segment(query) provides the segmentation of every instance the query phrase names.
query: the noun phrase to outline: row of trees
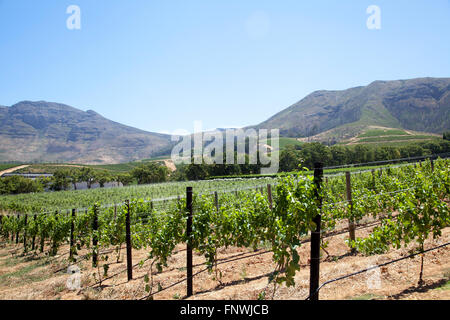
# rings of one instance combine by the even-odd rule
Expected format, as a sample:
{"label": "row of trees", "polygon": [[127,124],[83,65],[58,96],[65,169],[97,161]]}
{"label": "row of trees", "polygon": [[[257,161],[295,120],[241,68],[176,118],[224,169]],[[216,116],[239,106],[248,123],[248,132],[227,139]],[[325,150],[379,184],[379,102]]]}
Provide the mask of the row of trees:
{"label": "row of trees", "polygon": [[[341,165],[363,163],[429,155],[450,152],[450,142],[445,140],[438,141],[415,143],[411,143],[399,146],[381,146],[365,144],[350,146],[342,146],[338,145],[328,146],[317,142],[311,143],[306,143],[300,146],[287,146],[280,154],[279,172],[289,172],[298,170],[300,162],[304,167],[313,168],[314,162],[322,162],[326,166],[336,166]],[[259,174],[262,166],[260,163],[252,165],[248,164],[248,157],[246,154],[246,164],[194,164],[182,165],[178,166],[177,171],[170,176],[170,180],[180,181],[185,180],[201,180],[209,177],[232,176]]]}
{"label": "row of trees", "polygon": [[446,140],[431,142],[413,143],[400,146],[382,146],[363,144],[365,145],[345,146],[335,145],[330,147],[319,143],[308,143],[298,147],[290,146],[281,152],[280,157],[280,171],[287,172],[297,170],[299,163],[303,163],[304,167],[312,168],[314,163],[319,161],[324,163],[325,166],[335,166],[349,164],[365,163],[370,162],[422,156],[450,152],[450,142]]}
{"label": "row of trees", "polygon": [[237,156],[237,152],[234,153],[234,164],[226,164],[226,153],[223,154],[223,164],[208,164],[203,161],[200,165],[195,163],[193,158],[191,158],[191,163],[177,166],[177,170],[170,175],[170,180],[175,181],[198,180],[203,180],[209,177],[227,176],[230,175],[235,176],[240,175],[259,174],[262,166],[259,160],[259,153],[256,158],[258,159],[257,164],[250,164],[250,160],[248,154],[244,154],[244,164],[237,164],[238,161]]}
{"label": "row of trees", "polygon": [[73,168],[67,169],[63,168],[55,171],[52,177],[47,177],[39,178],[34,180],[20,176],[11,176],[0,179],[0,194],[14,194],[40,192],[47,190],[58,191],[72,189],[77,190],[77,184],[85,182],[89,190],[97,182],[102,189],[108,182],[115,182],[120,183],[125,186],[135,183],[140,184],[144,184],[164,182],[169,179],[169,173],[167,167],[157,163],[147,163],[135,168],[129,172],[119,173],[113,173],[107,170],[94,169],[89,167]]}
{"label": "row of trees", "polygon": [[[242,175],[259,174],[262,166],[261,164],[249,164],[249,157],[245,155],[245,164],[194,164],[192,160],[190,164],[180,165],[175,172],[170,173],[166,166],[156,162],[145,163],[128,172],[120,173],[112,173],[107,170],[101,170],[88,167],[61,169],[56,170],[52,178],[43,178],[32,180],[18,176],[9,177],[0,179],[0,194],[12,194],[38,192],[48,189],[56,191],[71,189],[77,189],[77,183],[86,182],[89,189],[96,183],[103,188],[107,182],[118,182],[125,186],[135,183],[140,184],[158,183],[169,181],[201,180],[210,177],[233,175],[234,176]],[[368,145],[342,146],[338,145],[328,146],[318,143],[307,143],[300,146],[289,146],[281,152],[279,167],[281,172],[288,172],[297,170],[301,162],[305,167],[312,168],[314,163],[320,161],[326,166],[331,166],[387,160],[436,154],[450,152],[450,141],[446,140],[431,142],[413,143],[400,146],[386,146]],[[237,163],[237,156],[235,152],[235,163]]]}
{"label": "row of trees", "polygon": [[125,186],[135,183],[140,184],[144,184],[164,182],[168,180],[168,171],[167,167],[155,162],[150,162],[139,166],[128,172],[116,174],[106,170],[95,170],[88,167],[76,168],[68,170],[64,169],[57,170],[52,177],[52,183],[50,188],[55,191],[68,189],[71,184],[76,191],[77,188],[77,183],[86,182],[89,190],[95,182],[102,188],[109,182],[117,182]]}
{"label": "row of trees", "polygon": [[0,181],[0,194],[14,194],[27,193],[40,192],[44,191],[44,186],[43,179],[33,180],[19,176],[9,176],[11,177],[1,178]]}
{"label": "row of trees", "polygon": [[443,139],[446,140],[450,140],[450,131],[447,131],[443,133]]}
{"label": "row of trees", "polygon": [[61,169],[56,170],[53,175],[52,180],[50,184],[50,189],[55,191],[66,190],[72,185],[75,190],[77,190],[77,184],[85,181],[89,190],[94,183],[99,183],[100,187],[104,187],[106,183],[113,181],[118,181],[118,176],[110,174],[107,170],[95,170],[86,166],[81,168]]}

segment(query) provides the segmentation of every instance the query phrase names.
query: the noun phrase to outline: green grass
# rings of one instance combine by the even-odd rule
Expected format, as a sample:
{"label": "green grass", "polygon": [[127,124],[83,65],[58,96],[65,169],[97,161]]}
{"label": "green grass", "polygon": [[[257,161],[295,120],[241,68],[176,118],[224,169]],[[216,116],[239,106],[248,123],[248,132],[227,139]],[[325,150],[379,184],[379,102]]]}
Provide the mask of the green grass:
{"label": "green grass", "polygon": [[170,159],[171,157],[171,155],[169,154],[167,155],[159,156],[146,159],[141,160],[141,162],[148,161],[152,161],[163,160]]}
{"label": "green grass", "polygon": [[264,178],[260,176],[261,179],[250,179],[228,180],[210,181],[212,180],[199,181],[171,182],[155,184],[131,186],[116,188],[102,188],[82,190],[73,190],[54,192],[45,192],[28,194],[10,195],[5,195],[0,197],[0,209],[8,210],[8,208],[20,208],[21,212],[37,213],[42,210],[46,212],[57,210],[61,211],[73,208],[83,208],[92,206],[96,202],[103,204],[123,203],[125,199],[157,199],[169,197],[184,196],[186,193],[186,186],[192,186],[195,192],[204,193],[215,191],[236,189],[237,188],[259,186],[274,182],[277,178]]}
{"label": "green grass", "polygon": [[[288,145],[300,146],[304,144],[304,142],[299,141],[295,138],[284,137],[280,137],[279,140],[279,148],[280,150],[285,149]],[[267,145],[272,146],[271,139],[268,139],[267,141]]]}
{"label": "green grass", "polygon": [[362,134],[359,135],[358,138],[371,137],[389,136],[394,135],[408,135],[408,133],[403,130],[397,129],[384,129],[386,130],[380,129],[374,129],[366,131]]}
{"label": "green grass", "polygon": [[450,280],[447,280],[447,282],[435,290],[450,290]]}
{"label": "green grass", "polygon": [[447,268],[445,272],[444,271],[444,276],[447,280],[444,284],[437,288],[435,289],[438,290],[450,290],[450,268]]}
{"label": "green grass", "polygon": [[78,164],[32,164],[27,167],[16,171],[18,173],[46,173],[51,174],[58,170],[65,169],[65,170],[76,169],[80,167],[91,167],[96,170],[105,170],[105,169],[95,166],[86,165]]}
{"label": "green grass", "polygon": [[[128,172],[141,165],[148,162],[155,161],[159,161],[166,157],[160,157],[151,159],[119,164],[90,165],[80,164],[54,164],[50,163],[46,164],[31,164],[29,167],[21,169],[16,172],[21,173],[54,173],[56,170],[77,168],[73,166],[84,167],[89,167],[95,170],[106,170],[114,174]],[[15,164],[8,167],[7,168],[5,164],[5,169],[12,167],[19,165]],[[2,165],[0,165],[0,170],[5,170],[1,169]]]}
{"label": "green grass", "polygon": [[[395,164],[374,165],[370,166],[370,165],[349,167],[330,169],[325,169],[323,174],[333,174],[342,173],[347,171],[351,172],[369,170],[373,169],[386,168],[400,164],[399,163]],[[207,179],[234,179],[238,178],[245,179],[257,178],[266,177],[273,177],[271,178],[282,177],[288,175],[294,174],[297,172],[279,172],[281,173],[263,175],[259,174],[239,175],[217,176],[210,177]],[[311,170],[304,173],[311,176],[314,172]]]}
{"label": "green grass", "polygon": [[6,170],[17,166],[19,166],[22,164],[16,163],[12,164],[0,164],[0,171]]}
{"label": "green grass", "polygon": [[88,165],[88,167],[90,167],[94,169],[101,169],[116,173],[122,173],[130,171],[142,164],[142,162],[131,162],[129,163],[116,164],[96,165]]}
{"label": "green grass", "polygon": [[382,296],[369,293],[359,296],[350,298],[350,300],[373,300],[377,299],[382,298]]}
{"label": "green grass", "polygon": [[[7,286],[11,287],[15,284],[27,282],[37,282],[42,281],[48,278],[49,274],[45,272],[31,273],[38,268],[42,267],[48,264],[47,262],[43,261],[39,261],[39,262],[28,265],[12,272],[0,275],[0,286]],[[10,260],[15,260],[17,259],[11,258]],[[14,265],[14,263],[11,264]]]}
{"label": "green grass", "polygon": [[145,163],[152,162],[158,162],[167,159],[170,157],[164,156],[160,157],[155,158],[132,162],[126,163],[116,164],[94,165],[86,165],[94,169],[102,169],[107,170],[114,173],[122,173],[130,171],[139,166]]}
{"label": "green grass", "polygon": [[[194,191],[200,193],[206,193],[214,191],[227,190],[257,186],[264,186],[270,183],[274,183],[278,180],[280,176],[291,174],[292,173],[282,173],[275,175],[262,175],[236,176],[237,180],[233,180],[230,176],[224,177],[229,179],[211,181],[213,180],[177,182],[170,182],[157,184],[143,185],[136,185],[118,188],[102,188],[83,190],[73,190],[54,192],[45,192],[30,194],[9,195],[1,196],[0,209],[8,210],[8,208],[22,208],[19,210],[30,213],[39,213],[41,210],[46,212],[57,210],[62,211],[74,208],[83,208],[92,206],[93,203],[98,202],[102,204],[122,203],[126,199],[140,198],[147,199],[156,199],[169,197],[184,196],[186,192],[186,187],[190,186],[194,187]],[[325,174],[332,174],[347,171],[356,171],[375,168],[380,166],[366,166],[362,167],[342,168],[325,170]],[[257,179],[244,179],[246,178],[259,178]],[[313,174],[311,171],[306,174]]]}
{"label": "green grass", "polygon": [[[0,210],[7,211],[12,208],[17,211],[29,213],[38,213],[42,211],[47,212],[57,210],[62,211],[74,208],[84,208],[92,206],[96,201],[103,205],[124,203],[122,202],[127,199],[157,199],[169,197],[184,196],[186,192],[186,187],[190,186],[194,187],[194,192],[203,194],[215,191],[219,191],[232,190],[240,188],[247,188],[259,186],[263,186],[277,182],[280,177],[292,174],[292,173],[282,173],[270,175],[254,175],[215,177],[220,179],[218,180],[188,181],[182,182],[170,182],[157,184],[141,185],[135,185],[118,188],[102,188],[83,190],[73,190],[54,192],[45,192],[29,194],[9,195],[0,196]],[[359,171],[379,168],[380,165],[367,166],[361,166],[349,167],[323,170],[325,174],[335,174],[347,171]],[[314,172],[310,171],[306,173],[310,175]],[[390,167],[385,164],[380,167]]]}
{"label": "green grass", "polygon": [[409,135],[407,136],[389,136],[375,137],[359,139],[358,142],[362,143],[365,142],[384,142],[395,141],[414,140],[435,139],[435,137],[430,135]]}
{"label": "green grass", "polygon": [[2,262],[1,266],[6,267],[11,267],[19,264],[24,262],[24,260],[20,258],[16,258],[12,257],[10,258],[8,258]]}
{"label": "green grass", "polygon": [[[385,164],[385,165],[361,166],[348,167],[342,168],[330,169],[326,169],[324,170],[324,174],[334,174],[341,173],[349,171],[350,172],[361,171],[374,169],[385,168],[398,165],[399,164]],[[313,174],[313,171],[309,171],[309,174]]]}
{"label": "green grass", "polygon": [[410,145],[420,145],[420,143],[435,142],[439,142],[440,139],[438,138],[433,139],[429,138],[431,139],[426,139],[418,141],[405,140],[403,141],[385,141],[377,142],[376,145],[378,147],[404,147]]}

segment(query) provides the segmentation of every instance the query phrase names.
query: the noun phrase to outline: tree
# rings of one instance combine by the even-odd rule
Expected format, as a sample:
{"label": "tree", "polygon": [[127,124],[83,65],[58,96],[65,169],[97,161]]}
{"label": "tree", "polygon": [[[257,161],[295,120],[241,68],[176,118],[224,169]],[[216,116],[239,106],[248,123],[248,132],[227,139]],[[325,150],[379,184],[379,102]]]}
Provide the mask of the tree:
{"label": "tree", "polygon": [[412,145],[408,145],[403,148],[401,153],[402,155],[402,157],[412,157],[421,156],[425,154],[425,153],[424,149],[420,146],[416,144],[410,144]]}
{"label": "tree", "polygon": [[354,158],[352,162],[353,163],[365,163],[370,161],[371,160],[367,159],[369,148],[368,146],[359,144],[355,146],[354,151]]}
{"label": "tree", "polygon": [[70,174],[69,178],[74,188],[74,190],[77,190],[77,183],[80,182],[80,170],[78,168],[74,168],[70,170]]}
{"label": "tree", "polygon": [[349,150],[345,147],[336,145],[330,148],[331,155],[332,159],[331,165],[337,166],[335,165],[341,165],[347,162]]}
{"label": "tree", "polygon": [[132,176],[137,179],[138,184],[158,183],[167,181],[168,175],[168,171],[167,167],[162,165],[155,162],[149,162],[151,163],[144,164],[132,170],[131,173]]}
{"label": "tree", "polygon": [[281,152],[279,161],[279,165],[280,171],[285,172],[289,172],[294,171],[299,169],[299,165],[302,161],[302,159],[299,151],[295,150],[294,146],[289,146]]}
{"label": "tree", "polygon": [[112,179],[111,175],[106,171],[99,171],[95,173],[95,181],[99,183],[100,187],[100,188],[104,188],[104,187],[106,183],[111,181]]}
{"label": "tree", "polygon": [[443,152],[442,149],[442,147],[440,143],[434,141],[430,141],[430,142],[425,143],[421,146],[425,149],[431,150],[430,151],[430,153],[433,154],[438,154]]}
{"label": "tree", "polygon": [[90,189],[92,185],[95,181],[96,177],[95,175],[95,171],[91,168],[87,167],[84,167],[80,169],[80,181],[85,181],[87,184],[88,189]]}
{"label": "tree", "polygon": [[19,194],[23,193],[42,192],[44,189],[44,187],[39,180],[33,180],[20,176],[12,176],[10,177],[0,178],[0,194]]}
{"label": "tree", "polygon": [[64,169],[59,169],[54,172],[52,179],[52,182],[50,188],[55,191],[67,190],[68,189],[71,182],[70,177],[70,173],[68,170]]}
{"label": "tree", "polygon": [[215,163],[210,165],[202,164],[197,166],[203,166],[207,173],[208,174],[201,173],[202,170],[194,167],[189,169],[191,178],[188,180],[198,180],[206,178],[208,176],[216,176],[235,175],[246,174],[259,173],[260,164],[258,160],[256,164],[249,164],[249,158],[248,154],[243,155],[245,159],[244,164],[237,164],[237,153],[235,150],[234,154],[233,163],[227,165],[226,157],[226,153],[223,153],[223,159],[222,164]]}
{"label": "tree", "polygon": [[186,171],[186,176],[188,180],[204,180],[209,174],[207,168],[205,164],[196,164],[192,163],[187,166]]}
{"label": "tree", "polygon": [[[44,190],[50,188],[52,182],[52,178],[50,177],[40,177],[36,179],[35,178],[34,182],[38,183],[42,186]],[[35,192],[37,192],[36,190]]]}
{"label": "tree", "polygon": [[122,173],[117,175],[117,180],[120,184],[121,182],[123,186],[125,186],[130,185],[133,181],[133,176],[129,173]]}
{"label": "tree", "polygon": [[301,156],[304,160],[304,166],[310,169],[314,168],[314,163],[318,162],[322,162],[326,167],[331,161],[331,155],[330,148],[318,142],[309,143],[302,145]]}
{"label": "tree", "polygon": [[187,165],[185,164],[181,164],[176,166],[177,168],[177,170],[173,171],[170,175],[169,179],[172,181],[185,181],[187,180],[186,171]]}
{"label": "tree", "polygon": [[447,131],[443,133],[443,139],[446,140],[450,140],[450,131]]}

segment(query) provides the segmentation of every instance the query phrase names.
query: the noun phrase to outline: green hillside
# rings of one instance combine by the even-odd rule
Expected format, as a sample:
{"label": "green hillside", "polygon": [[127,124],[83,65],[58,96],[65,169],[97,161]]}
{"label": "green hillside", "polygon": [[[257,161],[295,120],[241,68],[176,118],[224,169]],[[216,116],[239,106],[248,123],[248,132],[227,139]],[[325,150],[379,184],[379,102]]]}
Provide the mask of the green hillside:
{"label": "green hillside", "polygon": [[423,133],[400,129],[377,127],[370,126],[365,130],[353,138],[341,141],[339,144],[349,145],[356,144],[381,144],[385,145],[396,144],[403,144],[406,142],[422,142],[440,140],[442,139],[442,137],[434,134]]}
{"label": "green hillside", "polygon": [[[282,150],[291,145],[296,146],[300,146],[304,144],[304,142],[302,142],[295,138],[284,137],[280,137],[279,140],[279,149]],[[266,145],[272,146],[272,142],[271,139],[268,139],[266,143],[268,144]]]}

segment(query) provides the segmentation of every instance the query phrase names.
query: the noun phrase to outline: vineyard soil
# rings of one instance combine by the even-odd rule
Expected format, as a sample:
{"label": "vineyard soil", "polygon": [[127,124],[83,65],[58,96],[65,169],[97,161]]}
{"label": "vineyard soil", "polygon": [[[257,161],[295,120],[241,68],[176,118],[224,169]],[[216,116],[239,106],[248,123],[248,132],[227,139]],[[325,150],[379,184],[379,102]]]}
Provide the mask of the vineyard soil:
{"label": "vineyard soil", "polygon": [[[81,290],[71,291],[67,289],[66,282],[70,276],[67,272],[67,245],[60,248],[61,258],[51,258],[52,262],[45,263],[46,259],[23,255],[21,246],[2,243],[0,249],[0,299],[138,299],[146,295],[144,277],[151,263],[147,260],[142,267],[134,267],[134,280],[127,282],[126,272],[103,282],[100,287],[92,274],[103,274],[103,261],[98,269],[93,269],[90,260],[86,260],[79,264],[81,271]],[[320,292],[320,299],[450,299],[450,247],[445,247],[425,254],[424,265],[424,276],[425,284],[420,289],[417,285],[420,268],[420,256],[398,262],[380,269],[379,288],[369,288],[367,280],[370,275],[366,273],[327,285]],[[246,249],[231,248],[219,250],[219,261],[218,270],[222,273],[221,284],[214,280],[214,274],[204,272],[194,277],[194,296],[189,299],[257,299],[259,294],[267,287],[266,298],[271,298],[273,293],[273,285],[267,286],[269,274],[275,267],[271,259],[272,253],[254,255],[267,249],[261,247],[258,252]],[[327,250],[330,254],[329,258],[324,251],[320,269],[320,283],[381,263],[407,255],[411,246],[398,250],[392,249],[386,254],[367,257],[360,254],[353,256],[348,254],[348,248],[344,241],[349,234],[342,234],[329,238]],[[290,288],[284,287],[277,288],[273,299],[306,299],[309,288],[309,242],[299,249],[302,267],[295,277],[296,285]],[[170,285],[185,278],[185,255],[184,246],[178,246],[180,252],[172,256],[163,272],[153,276],[153,292]],[[185,281],[173,287],[155,294],[154,299],[183,299],[186,290]],[[117,264],[115,252],[108,254],[109,276],[126,269],[125,260],[125,250],[121,249],[122,259]],[[425,249],[450,241],[450,227],[443,229],[442,237],[436,241],[428,239],[425,244]],[[204,269],[204,257],[194,254],[194,273]],[[137,264],[141,260],[146,258],[147,250],[133,251],[133,263]],[[367,236],[372,228],[358,230],[356,235],[360,237]],[[256,256],[221,264],[225,258],[239,258],[252,255]],[[79,254],[86,253],[86,249]]]}

